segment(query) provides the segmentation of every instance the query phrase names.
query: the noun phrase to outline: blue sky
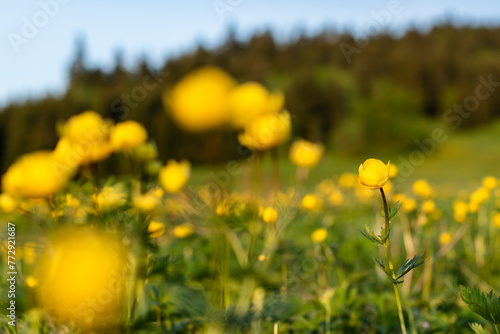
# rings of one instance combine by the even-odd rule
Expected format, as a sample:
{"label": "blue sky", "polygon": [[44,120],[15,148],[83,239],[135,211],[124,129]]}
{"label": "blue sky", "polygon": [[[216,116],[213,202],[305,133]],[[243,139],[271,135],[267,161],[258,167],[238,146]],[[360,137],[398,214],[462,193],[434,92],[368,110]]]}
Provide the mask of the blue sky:
{"label": "blue sky", "polygon": [[[30,96],[39,96],[48,92],[57,93],[63,91],[67,81],[67,70],[73,56],[76,36],[84,36],[90,64],[106,68],[112,64],[117,49],[124,51],[126,64],[130,66],[141,56],[145,56],[153,64],[160,64],[165,58],[188,50],[200,42],[208,46],[217,45],[225,35],[229,25],[235,26],[242,39],[256,30],[270,28],[279,38],[288,39],[299,27],[313,33],[326,26],[352,30],[361,33],[371,25],[377,29],[390,29],[398,33],[411,24],[425,29],[437,21],[449,17],[475,24],[500,24],[500,5],[497,0],[479,1],[443,0],[439,1],[423,0],[351,1],[317,0],[299,1],[287,0],[146,0],[140,1],[54,0],[18,1],[0,0],[0,105]],[[377,24],[375,13],[382,12],[391,14]]]}

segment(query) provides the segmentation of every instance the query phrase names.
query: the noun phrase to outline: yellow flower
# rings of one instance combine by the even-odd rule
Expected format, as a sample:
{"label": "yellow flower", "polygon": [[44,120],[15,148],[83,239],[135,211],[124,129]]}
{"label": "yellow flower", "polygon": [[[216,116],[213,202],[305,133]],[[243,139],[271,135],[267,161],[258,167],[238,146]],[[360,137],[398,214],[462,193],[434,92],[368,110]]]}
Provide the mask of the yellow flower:
{"label": "yellow flower", "polygon": [[358,182],[358,178],[356,174],[347,172],[342,174],[341,174],[339,178],[339,184],[341,187],[348,188],[354,188]]}
{"label": "yellow flower", "polygon": [[162,188],[158,187],[155,188],[150,191],[150,192],[154,194],[156,197],[160,199],[163,198],[164,194],[164,192]]}
{"label": "yellow flower", "polygon": [[262,215],[263,221],[266,223],[274,223],[276,222],[278,218],[278,214],[276,210],[271,207],[268,207],[264,209]]}
{"label": "yellow flower", "polygon": [[470,195],[470,202],[473,203],[480,204],[490,199],[490,191],[486,188],[480,187],[482,188],[479,188]]}
{"label": "yellow flower", "polygon": [[405,199],[402,203],[402,207],[405,212],[411,212],[415,210],[416,208],[416,202],[414,199],[410,198],[405,198]]}
{"label": "yellow flower", "polygon": [[31,288],[33,288],[37,286],[38,284],[38,279],[34,278],[33,276],[29,275],[26,279],[26,285]]}
{"label": "yellow flower", "polygon": [[321,159],[323,155],[324,151],[324,146],[321,144],[316,144],[302,139],[298,139],[293,142],[290,148],[289,157],[292,163],[297,166],[302,167],[311,168],[317,165]]}
{"label": "yellow flower", "polygon": [[18,208],[20,204],[18,200],[14,197],[7,193],[3,193],[1,194],[0,195],[0,210],[6,213],[8,213],[12,212]]}
{"label": "yellow flower", "polygon": [[308,195],[305,195],[301,203],[302,208],[308,211],[313,211],[320,208],[321,206],[321,202],[315,195],[311,194],[306,194]]}
{"label": "yellow flower", "polygon": [[333,190],[330,195],[329,198],[330,203],[334,205],[334,206],[338,206],[342,205],[344,201],[344,197],[341,191],[337,190]]}
{"label": "yellow flower", "polygon": [[359,175],[358,178],[359,183],[363,186],[373,190],[382,188],[386,183],[389,177],[390,167],[390,162],[386,165],[381,161],[377,159],[368,159],[362,164],[361,164],[358,170]]}
{"label": "yellow flower", "polygon": [[278,145],[288,140],[291,130],[290,114],[286,111],[278,113],[266,113],[255,118],[245,125],[243,132],[239,134],[238,139],[241,144],[253,150],[264,150]]}
{"label": "yellow flower", "polygon": [[479,209],[479,203],[475,202],[472,202],[472,201],[468,203],[468,208],[469,212],[473,213],[477,213]]}
{"label": "yellow flower", "polygon": [[423,180],[418,180],[414,182],[413,187],[413,192],[418,196],[423,197],[421,198],[427,199],[433,196],[433,190],[431,186],[429,185],[427,181]]}
{"label": "yellow flower", "polygon": [[281,110],[284,104],[284,96],[281,92],[273,94],[270,94],[266,88],[260,84],[255,82],[248,82],[238,86],[231,90],[229,97],[229,108],[231,115],[231,122],[234,128],[241,128],[256,117],[262,114],[269,113],[275,113]]}
{"label": "yellow flower", "polygon": [[59,169],[59,163],[51,151],[37,151],[22,156],[12,165],[9,168],[2,178],[2,186],[4,192],[14,196],[18,196],[30,198],[39,198],[48,197],[56,193],[63,188],[72,174],[69,174],[67,170]]}
{"label": "yellow flower", "polygon": [[112,148],[116,151],[125,151],[135,149],[144,144],[147,139],[147,132],[143,125],[135,121],[131,120],[116,124],[111,130],[110,135],[110,140]]}
{"label": "yellow flower", "polygon": [[453,204],[454,214],[454,218],[456,222],[463,223],[466,219],[468,211],[469,211],[467,203],[462,201],[457,201]]}
{"label": "yellow flower", "polygon": [[427,200],[422,203],[422,211],[428,214],[429,214],[435,211],[436,209],[435,202],[431,200]]}
{"label": "yellow flower", "polygon": [[452,235],[448,232],[445,232],[441,233],[439,238],[439,242],[441,245],[445,245],[449,243],[452,239]]}
{"label": "yellow flower", "polygon": [[161,184],[166,191],[170,193],[177,193],[181,191],[187,182],[189,178],[190,174],[190,165],[189,161],[185,160],[178,162],[174,160],[169,160],[166,166],[161,169],[159,173],[159,179]]}
{"label": "yellow flower", "polygon": [[326,240],[328,233],[326,229],[324,228],[320,228],[316,230],[311,234],[311,238],[314,243],[320,243]]}
{"label": "yellow flower", "polygon": [[158,197],[156,196],[152,193],[149,193],[145,194],[140,194],[133,196],[132,201],[133,205],[138,209],[144,212],[148,212],[152,211],[156,209],[159,203]]}
{"label": "yellow flower", "polygon": [[122,186],[120,185],[116,185],[112,187],[107,186],[103,188],[98,194],[93,194],[92,198],[97,207],[101,211],[109,211],[117,208],[126,204],[127,199],[127,195]]}
{"label": "yellow flower", "polygon": [[175,227],[173,231],[174,236],[179,239],[182,239],[187,237],[193,234],[193,230],[191,224],[186,223]]}
{"label": "yellow flower", "polygon": [[258,257],[258,259],[260,262],[264,262],[267,258],[264,254],[260,254]]}
{"label": "yellow flower", "polygon": [[151,221],[148,227],[148,232],[150,237],[153,238],[159,238],[164,235],[165,231],[165,225],[161,222],[155,221]]}
{"label": "yellow flower", "polygon": [[496,212],[493,216],[492,222],[494,227],[496,228],[500,228],[500,212]]}
{"label": "yellow flower", "polygon": [[148,142],[141,145],[134,150],[133,153],[134,158],[138,161],[142,161],[143,162],[152,160],[158,157],[158,150],[156,145],[152,142]]}
{"label": "yellow flower", "polygon": [[395,178],[398,174],[399,169],[398,168],[395,164],[391,164],[390,166],[389,177],[391,178]]}
{"label": "yellow flower", "polygon": [[498,181],[495,177],[491,176],[488,176],[483,179],[482,184],[484,188],[491,190],[495,189],[498,185]]}
{"label": "yellow flower", "polygon": [[[85,148],[78,145],[78,143],[71,140],[68,138],[64,137],[59,139],[53,152],[56,158],[60,161],[63,166],[65,166],[69,169],[75,169],[83,163],[84,156],[83,152]],[[90,147],[86,149],[91,149]]]}
{"label": "yellow flower", "polygon": [[68,121],[61,127],[62,137],[65,137],[77,142],[97,142],[101,141],[106,137],[107,137],[111,128],[112,124],[109,120],[104,120],[96,111],[85,111],[68,119]]}
{"label": "yellow flower", "polygon": [[216,128],[225,124],[229,121],[228,100],[229,94],[234,85],[234,80],[224,71],[215,67],[203,67],[192,72],[180,80],[170,92],[163,95],[164,104],[169,105],[169,110],[172,117],[178,126],[187,131],[196,132],[204,131]]}
{"label": "yellow flower", "polygon": [[77,208],[80,207],[81,203],[79,199],[70,194],[67,194],[65,198],[65,203],[67,207]]}

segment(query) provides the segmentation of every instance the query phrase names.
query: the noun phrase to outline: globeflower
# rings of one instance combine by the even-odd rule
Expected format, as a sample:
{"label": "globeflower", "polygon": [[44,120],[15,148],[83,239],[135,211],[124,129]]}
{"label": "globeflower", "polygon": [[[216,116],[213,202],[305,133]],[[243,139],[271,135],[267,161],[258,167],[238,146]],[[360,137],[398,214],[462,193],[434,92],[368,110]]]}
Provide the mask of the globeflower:
{"label": "globeflower", "polygon": [[127,194],[124,190],[121,185],[116,185],[112,187],[108,186],[103,188],[98,194],[93,194],[92,198],[97,207],[101,211],[109,211],[117,208],[126,204],[127,198]]}
{"label": "globeflower", "polygon": [[173,231],[174,236],[179,239],[183,239],[193,234],[193,229],[190,223],[185,223],[175,227]]}
{"label": "globeflower", "polygon": [[327,239],[328,234],[327,230],[324,228],[319,228],[312,233],[311,238],[314,243],[320,243]]}
{"label": "globeflower", "polygon": [[456,222],[463,223],[466,219],[468,211],[468,204],[462,201],[458,201],[453,204],[454,216],[454,218]]}
{"label": "globeflower", "polygon": [[270,224],[274,223],[276,222],[278,218],[278,214],[276,210],[275,209],[271,207],[267,207],[267,208],[263,210],[262,217],[264,222]]}
{"label": "globeflower", "polygon": [[158,197],[154,194],[152,193],[148,193],[146,194],[139,194],[132,197],[132,202],[134,206],[135,207],[141,211],[146,212],[150,212],[154,210],[158,207],[159,201]]}
{"label": "globeflower", "polygon": [[137,148],[143,144],[147,139],[147,132],[143,125],[135,121],[131,120],[116,124],[112,129],[110,135],[110,142],[113,149],[118,152],[123,151],[131,150]]}
{"label": "globeflower", "polygon": [[414,182],[413,187],[413,191],[416,195],[421,197],[425,199],[427,199],[433,196],[433,190],[432,188],[426,180],[421,179]]}
{"label": "globeflower", "polygon": [[266,113],[255,118],[250,122],[245,125],[244,130],[238,137],[240,144],[253,150],[258,150],[260,151],[268,149],[278,145],[289,139],[291,128],[290,114],[286,111],[278,113]]}
{"label": "globeflower", "polygon": [[386,184],[389,177],[390,167],[390,162],[386,165],[381,161],[377,159],[367,159],[364,163],[359,166],[358,173],[359,173],[358,180],[361,185],[368,188],[373,190],[382,188]]}
{"label": "globeflower", "polygon": [[20,204],[18,200],[14,197],[9,194],[5,193],[1,193],[3,194],[0,194],[0,210],[6,213],[8,213],[12,212],[17,209]]}
{"label": "globeflower", "polygon": [[200,132],[216,128],[225,124],[229,121],[228,102],[229,94],[235,83],[232,77],[224,71],[216,67],[209,66],[200,68],[187,75],[178,82],[170,92],[166,92],[163,97],[164,103],[168,108],[173,119],[178,126],[187,131],[194,132]]}
{"label": "globeflower", "polygon": [[308,211],[312,211],[316,210],[320,208],[322,203],[321,202],[315,195],[311,194],[306,194],[308,195],[305,195],[301,203],[302,208]]}
{"label": "globeflower", "polygon": [[190,165],[189,161],[185,160],[178,162],[174,160],[169,160],[167,164],[160,170],[159,175],[159,179],[161,184],[166,191],[170,193],[177,193],[181,191],[187,182],[189,178],[190,174]]}
{"label": "globeflower", "polygon": [[482,184],[484,188],[491,190],[495,189],[498,185],[498,181],[495,177],[491,176],[488,176],[483,179]]}
{"label": "globeflower", "polygon": [[161,222],[155,221],[151,221],[148,227],[148,232],[150,237],[153,238],[158,238],[162,236],[165,232],[165,225]]}
{"label": "globeflower", "polygon": [[291,146],[289,155],[291,162],[295,165],[299,167],[311,168],[317,165],[321,159],[323,155],[324,151],[324,145],[320,144],[313,143],[302,139],[298,139],[293,142]]}

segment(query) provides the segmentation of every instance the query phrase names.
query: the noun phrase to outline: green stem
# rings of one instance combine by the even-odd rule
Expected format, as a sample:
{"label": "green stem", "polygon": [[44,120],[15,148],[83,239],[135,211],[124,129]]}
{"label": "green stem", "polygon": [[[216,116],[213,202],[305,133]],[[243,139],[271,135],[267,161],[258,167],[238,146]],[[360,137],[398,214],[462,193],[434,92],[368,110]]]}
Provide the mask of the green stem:
{"label": "green stem", "polygon": [[[389,215],[387,202],[385,194],[382,188],[380,188],[381,195],[383,200],[384,207],[385,221],[385,233],[387,236],[385,246],[387,254],[389,268],[391,269],[393,273],[392,275],[394,280],[396,277],[394,273],[394,269],[390,247],[390,237],[389,230],[390,232],[389,226],[390,222],[389,221]],[[400,298],[397,284],[393,282],[394,294],[395,292],[396,301],[401,328],[403,334],[407,334],[403,313],[402,306]]]}

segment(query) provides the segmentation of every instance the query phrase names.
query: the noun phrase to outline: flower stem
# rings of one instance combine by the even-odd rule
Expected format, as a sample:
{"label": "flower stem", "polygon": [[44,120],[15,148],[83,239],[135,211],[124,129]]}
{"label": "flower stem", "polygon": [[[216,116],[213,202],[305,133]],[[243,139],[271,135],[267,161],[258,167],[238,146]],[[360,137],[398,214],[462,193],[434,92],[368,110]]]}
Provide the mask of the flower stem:
{"label": "flower stem", "polygon": [[[384,233],[388,236],[387,237],[385,244],[386,249],[389,268],[393,271],[392,275],[394,280],[396,277],[394,273],[394,269],[390,247],[390,243],[389,214],[387,202],[385,194],[382,188],[380,188],[381,195],[383,200],[385,220],[385,229]],[[400,298],[397,284],[393,282],[394,294],[395,292],[396,301],[400,323],[403,334],[407,334],[403,313],[402,306]]]}

